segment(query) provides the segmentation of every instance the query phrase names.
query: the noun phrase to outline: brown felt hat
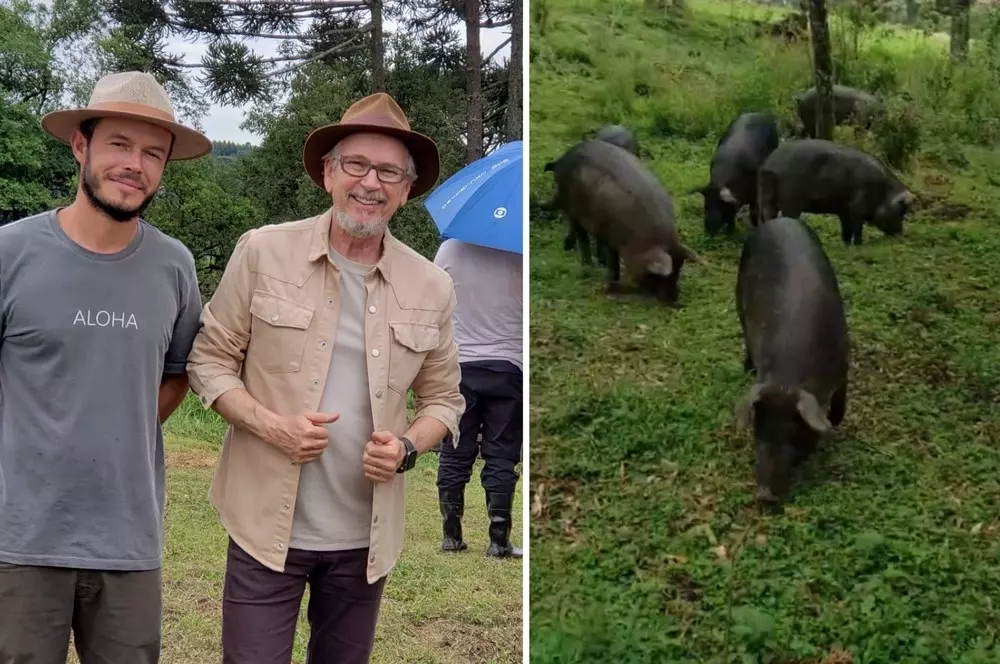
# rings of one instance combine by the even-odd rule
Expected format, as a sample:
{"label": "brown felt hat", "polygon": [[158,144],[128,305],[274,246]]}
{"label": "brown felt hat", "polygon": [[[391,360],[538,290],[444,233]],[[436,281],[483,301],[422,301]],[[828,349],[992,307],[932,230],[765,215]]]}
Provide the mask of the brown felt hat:
{"label": "brown felt hat", "polygon": [[306,139],[303,150],[303,160],[306,171],[318,186],[325,189],[323,174],[323,157],[342,139],[353,133],[368,132],[384,134],[398,139],[405,144],[413,159],[417,170],[417,178],[410,190],[409,199],[416,198],[433,187],[437,181],[440,169],[439,156],[436,144],[431,138],[411,130],[407,118],[395,100],[385,92],[378,92],[362,99],[349,107],[345,112],[339,123],[327,125],[313,130]]}
{"label": "brown felt hat", "polygon": [[42,117],[41,124],[46,133],[68,145],[73,132],[87,119],[105,117],[127,118],[147,122],[167,129],[174,135],[175,140],[170,160],[175,161],[194,159],[211,153],[212,143],[206,136],[175,121],[173,109],[165,90],[153,76],[145,72],[130,71],[106,75],[95,84],[88,106],[82,109],[70,109],[51,112]]}

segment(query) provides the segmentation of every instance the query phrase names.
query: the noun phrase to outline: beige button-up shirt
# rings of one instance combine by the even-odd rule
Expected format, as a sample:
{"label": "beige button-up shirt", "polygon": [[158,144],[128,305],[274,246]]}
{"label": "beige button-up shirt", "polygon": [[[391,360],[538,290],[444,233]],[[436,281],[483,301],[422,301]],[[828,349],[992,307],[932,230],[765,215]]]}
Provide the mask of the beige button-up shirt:
{"label": "beige button-up shirt", "polygon": [[[214,296],[203,310],[201,327],[189,356],[188,371],[192,388],[206,409],[224,392],[243,387],[262,405],[282,416],[317,410],[329,369],[339,312],[339,271],[328,255],[332,209],[316,217],[254,229],[240,237]],[[365,331],[369,389],[374,428],[402,435],[408,427],[406,393],[413,388],[417,417],[430,416],[444,423],[457,441],[457,425],[466,405],[459,389],[460,372],[451,316],[457,304],[453,283],[445,272],[386,232],[381,258],[366,280],[367,297]],[[242,429],[230,425],[225,435],[221,456],[208,495],[230,537],[266,567],[283,572],[301,469],[273,445]],[[404,545],[405,474],[399,473],[390,481],[374,485],[367,578],[372,583],[392,570]]]}

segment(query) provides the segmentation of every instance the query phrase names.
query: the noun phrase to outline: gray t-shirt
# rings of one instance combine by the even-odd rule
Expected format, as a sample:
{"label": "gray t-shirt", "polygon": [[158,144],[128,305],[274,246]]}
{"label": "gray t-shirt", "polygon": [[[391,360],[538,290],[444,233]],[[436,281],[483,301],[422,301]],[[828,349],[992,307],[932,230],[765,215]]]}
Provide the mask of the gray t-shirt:
{"label": "gray t-shirt", "polygon": [[365,337],[365,314],[368,297],[364,278],[372,268],[347,259],[331,248],[331,257],[339,269],[339,289],[340,307],[327,381],[320,402],[320,411],[340,413],[339,420],[327,426],[329,433],[328,446],[319,458],[302,466],[289,546],[298,549],[328,551],[369,547],[374,484],[365,477],[362,459],[365,446],[373,432],[373,421],[369,391]]}
{"label": "gray t-shirt", "polygon": [[73,242],[60,227],[55,210],[0,226],[0,562],[110,570],[149,570],[161,566],[164,489],[163,439],[158,414],[159,385],[164,374],[184,374],[191,344],[200,324],[201,304],[193,256],[184,245],[143,221],[133,242],[118,254],[97,254]]}
{"label": "gray t-shirt", "polygon": [[508,361],[522,370],[523,325],[522,255],[516,253],[465,243],[455,239],[447,239],[439,247],[434,263],[446,271],[453,280],[458,305],[454,314],[454,336],[459,349],[460,363],[497,360]]}

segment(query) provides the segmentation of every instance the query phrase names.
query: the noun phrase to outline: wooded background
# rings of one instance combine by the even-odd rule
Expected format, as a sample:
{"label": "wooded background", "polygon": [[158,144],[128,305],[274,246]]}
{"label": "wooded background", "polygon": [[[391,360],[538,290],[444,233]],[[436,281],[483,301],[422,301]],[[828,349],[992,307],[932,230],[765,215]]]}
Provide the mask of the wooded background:
{"label": "wooded background", "polygon": [[[68,148],[43,133],[38,120],[46,112],[68,106],[86,106],[96,79],[113,71],[140,70],[152,73],[168,89],[179,120],[198,128],[211,103],[245,108],[248,131],[264,136],[260,146],[217,141],[211,157],[168,165],[157,196],[144,215],[150,222],[187,244],[197,260],[203,296],[213,293],[237,238],[249,228],[311,216],[329,207],[329,196],[309,181],[300,160],[303,142],[311,129],[338,120],[349,105],[372,92],[387,91],[402,105],[412,127],[437,141],[442,161],[441,182],[464,165],[508,141],[522,139],[522,0],[449,1],[413,0],[288,0],[261,2],[241,0],[0,0],[0,225],[71,201],[76,192],[79,167]],[[393,233],[430,259],[441,241],[435,226],[417,199],[399,210],[391,223]],[[509,35],[493,53],[481,53],[481,29],[508,28]],[[209,44],[201,62],[188,62],[170,41]],[[267,39],[280,43],[275,57],[263,57],[250,46],[252,39]],[[509,43],[510,59],[494,57]]]}

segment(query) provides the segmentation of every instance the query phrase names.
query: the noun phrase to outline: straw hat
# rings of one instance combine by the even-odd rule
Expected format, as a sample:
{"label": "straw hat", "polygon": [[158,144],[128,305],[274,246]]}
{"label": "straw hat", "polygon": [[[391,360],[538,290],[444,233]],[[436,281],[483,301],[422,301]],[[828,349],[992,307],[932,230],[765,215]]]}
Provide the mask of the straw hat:
{"label": "straw hat", "polygon": [[201,157],[211,152],[213,144],[207,137],[176,122],[171,104],[165,90],[152,75],[143,72],[131,71],[106,75],[98,81],[93,90],[88,107],[81,109],[70,109],[51,112],[41,118],[41,125],[48,134],[68,145],[73,132],[84,120],[100,117],[126,118],[144,121],[167,129],[176,137],[170,161],[186,160]]}
{"label": "straw hat", "polygon": [[372,132],[391,136],[400,140],[404,143],[412,156],[417,170],[417,178],[410,190],[408,198],[416,198],[434,186],[439,176],[440,166],[437,145],[431,138],[411,130],[406,116],[393,98],[384,92],[378,92],[355,103],[346,110],[340,122],[314,129],[306,139],[303,150],[304,167],[314,183],[325,190],[323,174],[323,156],[333,149],[335,144],[350,134],[361,132]]}

